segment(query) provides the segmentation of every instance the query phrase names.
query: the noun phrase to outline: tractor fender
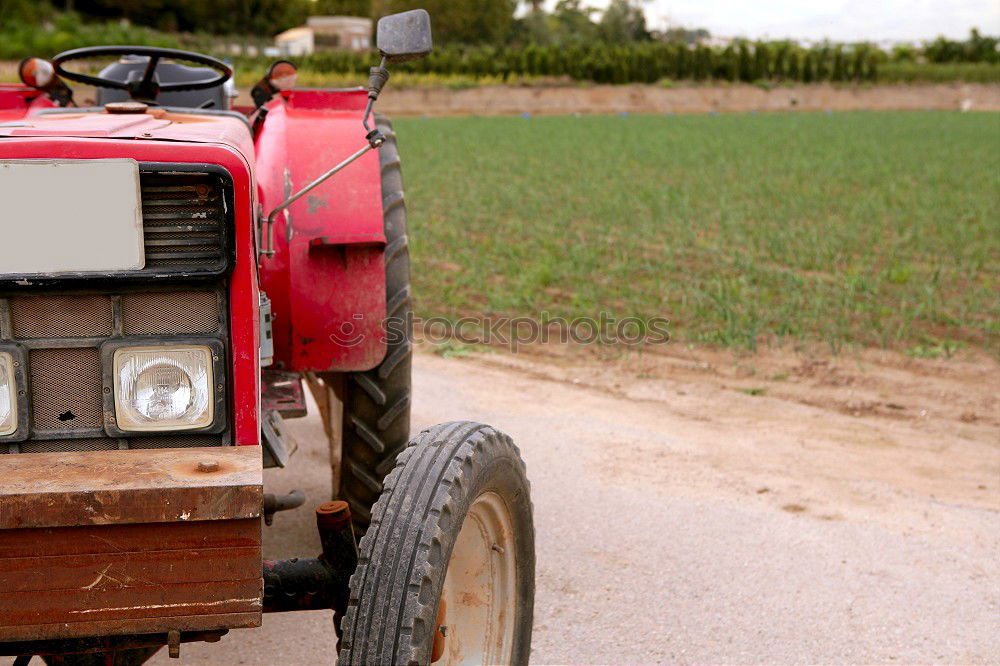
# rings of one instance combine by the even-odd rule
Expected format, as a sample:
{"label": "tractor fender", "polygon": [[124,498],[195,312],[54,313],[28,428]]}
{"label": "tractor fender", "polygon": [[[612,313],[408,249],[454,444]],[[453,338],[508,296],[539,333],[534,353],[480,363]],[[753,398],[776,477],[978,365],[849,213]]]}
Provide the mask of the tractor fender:
{"label": "tractor fender", "polygon": [[[274,256],[261,258],[260,273],[261,286],[271,300],[275,367],[295,371],[364,371],[379,365],[387,350],[382,326],[386,311],[384,254],[385,242],[379,154],[371,151],[294,203],[276,218],[274,232]],[[282,201],[367,144],[361,118],[368,95],[362,89],[345,91],[301,90],[288,93],[266,104],[267,114],[256,140],[257,180],[264,219]]]}
{"label": "tractor fender", "polygon": [[0,122],[6,122],[20,120],[35,111],[48,108],[55,108],[55,104],[46,96],[34,89],[18,84],[6,84],[0,83]]}

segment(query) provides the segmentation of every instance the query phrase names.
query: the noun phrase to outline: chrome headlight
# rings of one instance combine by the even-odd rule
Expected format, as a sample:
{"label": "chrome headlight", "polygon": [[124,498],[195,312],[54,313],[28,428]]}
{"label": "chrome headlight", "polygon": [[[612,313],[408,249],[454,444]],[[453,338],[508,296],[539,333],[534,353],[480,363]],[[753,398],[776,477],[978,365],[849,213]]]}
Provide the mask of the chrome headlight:
{"label": "chrome headlight", "polygon": [[0,436],[10,436],[18,430],[17,387],[14,370],[14,361],[10,353],[0,352]]}
{"label": "chrome headlight", "polygon": [[191,345],[169,345],[169,346],[123,347],[115,350],[113,360],[113,385],[117,428],[123,431],[180,431],[206,428],[214,423],[216,399],[212,349],[207,346]]}

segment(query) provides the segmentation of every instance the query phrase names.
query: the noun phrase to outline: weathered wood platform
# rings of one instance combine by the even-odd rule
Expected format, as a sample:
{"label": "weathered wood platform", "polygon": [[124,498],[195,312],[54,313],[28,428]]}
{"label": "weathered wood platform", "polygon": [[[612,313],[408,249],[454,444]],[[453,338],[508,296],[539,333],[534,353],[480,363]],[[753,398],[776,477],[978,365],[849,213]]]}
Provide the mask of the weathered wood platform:
{"label": "weathered wood platform", "polygon": [[139,450],[4,455],[0,457],[0,642],[179,631],[203,631],[260,625],[262,592],[260,514],[262,504],[261,447],[222,447],[214,448]]}

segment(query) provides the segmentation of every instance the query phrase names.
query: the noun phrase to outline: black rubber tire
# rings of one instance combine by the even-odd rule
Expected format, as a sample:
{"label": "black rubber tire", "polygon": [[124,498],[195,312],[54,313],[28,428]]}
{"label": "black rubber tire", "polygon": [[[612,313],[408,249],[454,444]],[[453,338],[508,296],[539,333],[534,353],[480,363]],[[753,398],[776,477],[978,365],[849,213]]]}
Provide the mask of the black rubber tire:
{"label": "black rubber tire", "polygon": [[517,601],[511,664],[528,664],[533,618],[535,561],[534,534],[530,488],[518,449],[508,437],[483,423],[455,422],[436,426],[420,433],[400,456],[396,467],[385,480],[385,490],[375,507],[370,529],[361,542],[359,564],[350,582],[350,600],[343,620],[340,665],[430,664],[439,599],[451,554],[466,515],[474,500],[487,490],[497,493],[506,503],[513,522]]}
{"label": "black rubber tire", "polygon": [[349,502],[356,532],[359,537],[365,533],[371,519],[371,510],[383,489],[383,479],[394,466],[397,455],[406,447],[410,434],[412,339],[410,276],[406,215],[400,159],[395,134],[389,121],[384,116],[376,115],[376,124],[387,140],[379,150],[385,233],[387,241],[385,253],[387,303],[387,316],[393,324],[389,332],[387,353],[380,365],[370,371],[346,374],[343,383],[343,429],[339,484],[334,496]]}

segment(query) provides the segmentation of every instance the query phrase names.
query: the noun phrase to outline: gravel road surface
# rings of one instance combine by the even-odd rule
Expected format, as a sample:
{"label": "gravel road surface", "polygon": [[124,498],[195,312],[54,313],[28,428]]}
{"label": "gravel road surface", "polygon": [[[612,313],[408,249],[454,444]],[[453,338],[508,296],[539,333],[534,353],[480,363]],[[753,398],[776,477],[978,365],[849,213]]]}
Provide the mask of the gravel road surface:
{"label": "gravel road surface", "polygon": [[[663,380],[637,379],[632,368],[608,379],[606,369],[552,366],[487,354],[452,360],[421,352],[415,362],[414,427],[457,418],[483,420],[509,432],[521,446],[533,485],[538,541],[538,585],[533,662],[540,664],[603,663],[997,663],[1000,659],[1000,429],[991,421],[961,427],[942,423],[950,434],[942,439],[921,409],[913,420],[864,418],[780,398],[755,397],[685,376],[676,361]],[[160,652],[154,664],[332,664],[334,636],[329,612],[265,616],[263,629],[232,632],[219,643],[183,645],[180,663]],[[305,489],[311,506],[327,499],[330,483],[326,451],[316,418],[293,422],[301,447],[288,470],[265,472],[269,492]],[[310,510],[279,514],[265,533],[265,556],[276,558],[319,552]],[[995,383],[977,408],[996,406]]]}
{"label": "gravel road surface", "polygon": [[[506,367],[491,358],[451,359],[420,353],[415,366],[414,427],[457,418],[479,419],[506,430],[521,446],[533,485],[538,541],[538,589],[533,660],[537,664],[604,663],[996,663],[1000,658],[1000,536],[998,443],[958,442],[968,450],[936,453],[942,462],[972,456],[972,469],[955,471],[957,483],[970,486],[971,500],[938,497],[913,487],[872,477],[841,442],[808,441],[774,427],[765,419],[694,419],[662,400],[623,398],[577,380],[547,379],[530,370]],[[315,664],[332,662],[332,626],[327,612],[265,617],[263,629],[234,632],[217,644],[184,646],[181,664]],[[326,498],[329,484],[323,441],[309,433],[318,423],[296,422],[302,444],[291,469],[266,473],[273,492],[301,486],[315,503]],[[318,550],[309,511],[279,515],[265,534],[266,555],[277,558]],[[819,409],[779,403],[775,409],[791,420],[817,423]],[[774,460],[774,449],[788,449],[786,461]],[[735,397],[764,412],[749,396]],[[876,459],[868,468],[893,463]],[[169,664],[162,653],[155,663]]]}

